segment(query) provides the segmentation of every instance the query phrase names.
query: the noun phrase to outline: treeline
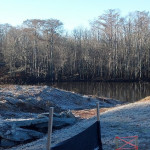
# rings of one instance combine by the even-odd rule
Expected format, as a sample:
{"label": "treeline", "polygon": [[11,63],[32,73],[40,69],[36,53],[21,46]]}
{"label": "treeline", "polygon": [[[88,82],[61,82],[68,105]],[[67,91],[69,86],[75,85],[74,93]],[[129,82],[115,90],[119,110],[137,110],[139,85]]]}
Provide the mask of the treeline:
{"label": "treeline", "polygon": [[82,81],[80,80],[87,81],[91,80],[98,81],[119,81],[126,80],[131,81],[146,80],[150,80],[150,17],[149,12],[142,11],[142,12],[137,11],[132,13],[125,17],[121,17],[119,12],[115,10],[108,10],[90,23],[91,27],[90,29],[78,28],[73,30],[71,34],[67,34],[67,32],[63,30],[63,23],[56,19],[49,19],[45,20],[37,19],[27,20],[20,26],[15,27],[8,24],[0,24],[0,76],[1,80],[13,79],[17,81],[20,80],[29,82],[32,81]]}

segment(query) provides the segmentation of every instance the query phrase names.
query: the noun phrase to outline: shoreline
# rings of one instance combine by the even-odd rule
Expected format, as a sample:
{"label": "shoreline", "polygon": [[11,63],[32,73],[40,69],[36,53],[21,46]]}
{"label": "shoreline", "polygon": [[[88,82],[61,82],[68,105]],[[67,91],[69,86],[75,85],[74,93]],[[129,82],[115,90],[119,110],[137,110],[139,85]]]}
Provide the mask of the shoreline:
{"label": "shoreline", "polygon": [[[59,129],[67,126],[71,126],[76,123],[80,122],[81,118],[80,119],[74,116],[71,112],[73,110],[79,111],[79,110],[95,108],[97,102],[99,102],[101,107],[110,107],[123,104],[120,101],[112,99],[102,98],[83,95],[47,86],[30,86],[11,85],[5,86],[0,88],[0,123],[1,121],[0,127],[2,131],[0,132],[1,142],[3,147],[9,143],[9,147],[16,146],[16,144],[27,143],[28,141],[32,141],[36,138],[41,138],[46,131],[48,119],[46,115],[49,110],[49,107],[54,107],[55,116],[54,127]],[[33,132],[33,138],[30,134],[30,132]],[[14,130],[17,131],[17,136],[14,131]],[[5,134],[8,133],[7,137]],[[21,135],[22,137],[24,140],[21,139]],[[23,136],[24,134],[27,136]]]}
{"label": "shoreline", "polygon": [[[101,130],[102,141],[103,145],[103,149],[106,150],[114,149],[115,147],[115,143],[114,138],[117,136],[121,137],[128,136],[133,136],[137,135],[138,137],[139,149],[142,149],[147,150],[150,146],[150,134],[149,136],[150,130],[150,126],[149,122],[150,122],[149,114],[148,114],[150,110],[150,98],[149,96],[149,100],[143,102],[141,101],[133,103],[115,107],[100,114]],[[64,140],[69,138],[82,131],[88,127],[96,121],[96,117],[93,117],[89,119],[84,119],[81,121],[70,127],[67,127],[63,129],[53,132],[52,137],[52,145],[54,145]],[[45,135],[45,137],[41,139],[31,143],[17,147],[9,149],[10,150],[35,150],[33,149],[40,150],[45,150],[46,141],[47,137]]]}
{"label": "shoreline", "polygon": [[[107,150],[111,149],[115,147],[114,140],[115,136],[130,136],[139,135],[139,149],[149,150],[146,148],[150,147],[150,142],[147,140],[150,139],[150,125],[149,126],[150,119],[148,114],[150,110],[150,97],[146,97],[146,98],[140,101],[132,103],[124,104],[118,103],[119,101],[108,99],[105,101],[102,99],[98,99],[79,94],[53,88],[46,86],[15,86],[11,85],[11,86],[0,90],[1,101],[1,105],[5,106],[5,104],[11,106],[12,105],[15,112],[14,106],[11,102],[18,102],[19,98],[21,98],[21,101],[27,103],[27,101],[34,106],[39,104],[39,102],[49,101],[53,102],[53,105],[61,110],[66,110],[70,109],[76,117],[80,117],[79,121],[72,125],[53,132],[52,139],[52,145],[53,145],[71,137],[82,131],[92,124],[93,124],[96,119],[95,117],[95,104],[98,100],[101,106],[100,111],[100,118],[101,124],[102,138],[103,148]],[[10,150],[45,150],[46,144],[47,135],[42,138],[33,142],[21,145],[16,146],[9,149]],[[38,98],[42,97],[43,99]]]}

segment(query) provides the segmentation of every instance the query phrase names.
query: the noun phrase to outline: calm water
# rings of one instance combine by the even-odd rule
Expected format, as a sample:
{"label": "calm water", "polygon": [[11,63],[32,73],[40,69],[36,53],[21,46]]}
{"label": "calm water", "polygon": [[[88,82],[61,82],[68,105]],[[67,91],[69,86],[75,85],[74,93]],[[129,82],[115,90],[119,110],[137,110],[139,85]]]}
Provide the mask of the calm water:
{"label": "calm water", "polygon": [[117,99],[122,101],[133,102],[141,99],[147,96],[150,96],[150,83],[146,82],[139,83],[121,82],[118,83],[114,82],[62,82],[60,83],[54,83],[53,86],[55,87],[69,91],[73,91],[77,93],[88,95],[95,95],[101,97],[105,97]]}

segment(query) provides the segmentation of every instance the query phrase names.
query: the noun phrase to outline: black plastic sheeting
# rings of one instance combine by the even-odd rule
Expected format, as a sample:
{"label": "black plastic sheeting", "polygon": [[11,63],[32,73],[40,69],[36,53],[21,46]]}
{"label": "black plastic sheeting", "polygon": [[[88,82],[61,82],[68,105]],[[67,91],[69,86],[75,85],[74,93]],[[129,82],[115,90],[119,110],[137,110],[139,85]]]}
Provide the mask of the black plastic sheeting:
{"label": "black plastic sheeting", "polygon": [[58,144],[51,148],[51,150],[92,150],[98,147],[99,147],[99,150],[102,150],[101,133],[100,126],[100,122],[98,121],[96,122],[88,128],[82,132],[67,140]]}

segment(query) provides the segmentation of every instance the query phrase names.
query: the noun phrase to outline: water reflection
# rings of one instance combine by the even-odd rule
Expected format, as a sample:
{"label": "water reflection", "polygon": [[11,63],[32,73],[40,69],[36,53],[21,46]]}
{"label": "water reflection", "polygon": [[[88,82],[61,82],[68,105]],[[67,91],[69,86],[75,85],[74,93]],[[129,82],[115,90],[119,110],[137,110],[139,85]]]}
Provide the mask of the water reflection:
{"label": "water reflection", "polygon": [[60,83],[53,83],[54,88],[55,87],[69,91],[73,91],[77,93],[88,95],[96,95],[96,96],[112,98],[117,99],[122,101],[133,102],[150,95],[150,83],[146,82],[138,83],[120,82],[119,83],[113,82],[62,82]]}

